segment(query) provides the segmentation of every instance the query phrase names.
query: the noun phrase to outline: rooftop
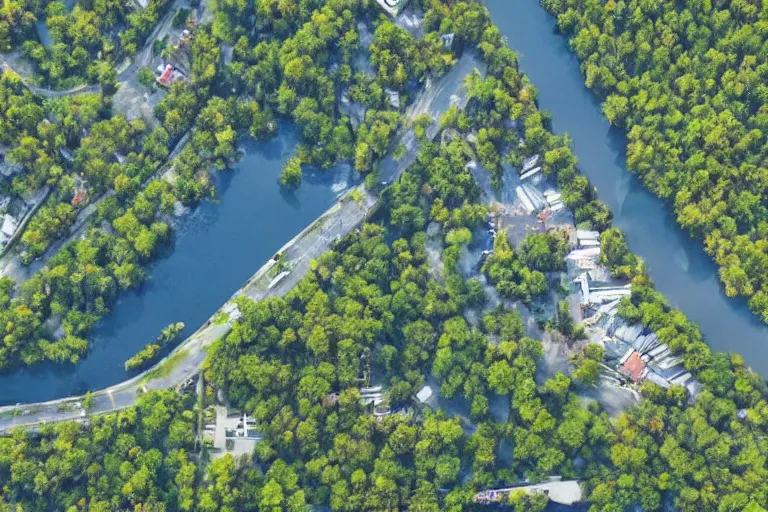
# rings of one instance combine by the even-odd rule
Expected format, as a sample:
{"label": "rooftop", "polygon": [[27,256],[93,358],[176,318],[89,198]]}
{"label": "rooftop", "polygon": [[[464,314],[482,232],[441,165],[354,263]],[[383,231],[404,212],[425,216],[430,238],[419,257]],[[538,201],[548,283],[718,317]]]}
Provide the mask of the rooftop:
{"label": "rooftop", "polygon": [[646,367],[640,355],[637,351],[632,351],[628,358],[623,362],[619,368],[620,370],[631,378],[636,382],[640,380],[644,377]]}
{"label": "rooftop", "polygon": [[392,16],[395,16],[401,12],[407,5],[409,0],[376,0],[379,5]]}

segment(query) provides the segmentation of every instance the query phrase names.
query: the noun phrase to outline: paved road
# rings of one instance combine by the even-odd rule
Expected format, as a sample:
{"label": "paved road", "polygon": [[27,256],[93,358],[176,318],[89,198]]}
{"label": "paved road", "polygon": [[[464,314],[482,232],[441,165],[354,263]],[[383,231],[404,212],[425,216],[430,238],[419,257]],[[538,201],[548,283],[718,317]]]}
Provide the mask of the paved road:
{"label": "paved road", "polygon": [[[281,248],[282,262],[291,272],[278,282],[274,282],[276,269],[273,262],[266,262],[233,297],[245,296],[257,300],[272,296],[282,296],[294,287],[308,272],[310,262],[328,250],[334,242],[362,224],[378,204],[378,196],[361,185],[346,194],[326,212]],[[217,325],[216,319],[222,311],[229,311],[232,302],[227,302],[200,329],[181,344],[165,359],[146,372],[134,378],[106,389],[94,393],[90,414],[108,413],[131,406],[140,392],[144,390],[173,388],[184,384],[196,375],[206,356],[205,348],[229,332],[234,319]],[[426,133],[433,138],[438,132],[437,121],[442,113],[452,104],[463,106],[466,101],[466,92],[463,86],[463,77],[478,65],[474,55],[465,54],[450,72],[420,93],[413,104],[419,107],[409,109],[408,116],[410,120],[427,111],[435,121]],[[70,397],[64,399],[42,403],[0,407],[0,432],[23,426],[29,427],[37,424],[85,418],[86,414],[82,407],[83,397]],[[382,163],[381,174],[389,182],[396,180],[415,158],[416,144],[406,145],[407,153],[396,163],[389,155]],[[412,130],[407,125],[394,147],[412,140]],[[174,365],[164,365],[168,360],[177,361]],[[160,373],[157,368],[166,368]]]}
{"label": "paved road", "polygon": [[[86,222],[96,211],[98,204],[115,194],[113,190],[109,190],[97,200],[79,212],[67,238],[54,243],[43,256],[27,267],[22,264],[18,253],[9,250],[13,244],[8,244],[0,259],[0,275],[11,277],[18,283],[22,283],[44,267],[45,263],[63,246],[82,235],[86,227]],[[118,73],[118,81],[123,82],[134,79],[139,70],[151,62],[153,55],[153,47],[156,40],[164,38],[168,33],[171,27],[174,14],[180,7],[188,5],[186,0],[176,0],[170,7],[167,13],[158,23],[150,34],[145,45]],[[56,90],[34,86],[22,74],[15,71],[9,59],[11,55],[0,55],[0,68],[13,70],[19,76],[23,83],[31,92],[47,98],[56,98],[77,94],[101,92],[100,85],[84,85],[66,90]],[[144,182],[143,187],[150,181],[159,177],[165,172],[167,166],[179,153],[190,139],[188,131],[174,147],[161,170]],[[23,224],[16,234],[21,237]]]}
{"label": "paved road", "polygon": [[[147,66],[152,61],[154,42],[166,36],[171,28],[174,14],[183,5],[187,5],[186,0],[176,0],[169,8],[164,17],[160,19],[148,37],[144,46],[132,59],[126,59],[125,63],[117,71],[117,78],[118,82],[126,81],[130,79],[143,67]],[[100,92],[102,87],[98,84],[86,84],[66,90],[60,90],[36,86],[30,83],[29,78],[14,69],[10,56],[0,55],[0,68],[12,70],[20,77],[22,82],[31,92],[46,98],[59,98],[71,95]]]}
{"label": "paved road", "polygon": [[153,56],[153,49],[155,41],[164,38],[168,33],[172,26],[172,22],[176,11],[182,6],[189,7],[187,0],[176,0],[169,8],[165,16],[158,22],[153,30],[148,37],[145,45],[128,63],[118,70],[118,75],[117,80],[120,82],[130,80],[141,68],[150,64]]}
{"label": "paved road", "polygon": [[[468,100],[464,86],[464,78],[476,68],[485,75],[486,65],[473,54],[465,53],[449,71],[446,75],[428,85],[418,94],[413,103],[406,112],[408,119],[413,120],[426,113],[435,121],[427,130],[427,138],[432,139],[437,135],[439,128],[437,121],[448,108],[455,105],[462,109]],[[406,150],[399,160],[395,160],[392,152],[383,158],[379,166],[380,177],[383,182],[390,183],[414,162],[418,153],[418,147],[413,129],[409,127],[400,137],[397,145],[402,145]]]}

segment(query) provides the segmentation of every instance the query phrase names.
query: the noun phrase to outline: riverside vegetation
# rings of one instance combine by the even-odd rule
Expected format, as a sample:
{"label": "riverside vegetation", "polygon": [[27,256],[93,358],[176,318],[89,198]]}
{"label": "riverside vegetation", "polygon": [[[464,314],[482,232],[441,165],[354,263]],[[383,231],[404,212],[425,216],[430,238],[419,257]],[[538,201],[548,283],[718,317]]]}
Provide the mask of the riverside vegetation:
{"label": "riverside vegetation", "polygon": [[[659,510],[669,502],[680,511],[763,511],[768,499],[766,459],[768,423],[765,383],[747,368],[741,356],[710,352],[697,328],[656,293],[620,233],[610,226],[610,214],[578,171],[567,138],[550,134],[546,115],[535,108],[536,89],[517,71],[516,55],[507,48],[482,4],[426,1],[425,29],[455,32],[459,41],[456,51],[479,51],[490,67],[487,79],[473,78],[468,108],[448,113],[440,122],[464,135],[442,146],[419,137],[420,155],[403,177],[384,192],[380,219],[347,236],[312,264],[309,274],[286,296],[257,302],[237,299],[242,316],[227,336],[212,346],[204,370],[206,381],[225,391],[234,406],[253,416],[263,436],[251,458],[224,457],[209,463],[195,452],[196,423],[192,396],[168,391],[143,394],[134,407],[120,413],[91,419],[87,427],[73,422],[44,426],[37,435],[20,431],[0,440],[0,510],[111,510],[115,508],[213,511],[304,510],[310,504],[341,510],[473,510],[472,495],[478,489],[556,474],[582,479],[592,511],[623,511],[639,504],[645,510]],[[615,274],[633,278],[632,295],[621,302],[620,314],[651,329],[678,354],[705,387],[693,404],[679,386],[667,390],[644,383],[641,402],[612,420],[595,401],[586,406],[578,395],[593,382],[585,370],[544,379],[536,372],[542,356],[541,342],[526,337],[522,319],[514,309],[486,307],[485,292],[477,279],[466,279],[459,270],[460,253],[485,222],[487,211],[466,164],[476,156],[495,173],[502,158],[517,160],[535,153],[544,155],[545,171],[553,175],[581,225],[603,230],[604,262]],[[555,270],[562,263],[562,241],[550,234],[529,236],[516,250],[500,241],[483,269],[502,295],[526,302],[542,292],[539,273]],[[439,411],[414,418],[396,413],[379,421],[363,410],[356,381],[361,369],[361,356],[369,352],[393,407],[408,405],[429,374],[439,381],[441,396],[466,399],[473,429]],[[430,271],[425,228],[429,222],[438,223],[443,244],[441,279],[435,279]],[[519,511],[540,511],[547,505],[544,496],[514,496],[510,505]],[[308,28],[333,1],[312,13],[304,0],[292,14],[305,13]],[[508,419],[492,414],[490,403],[500,397],[511,405]],[[255,4],[273,14],[279,5],[264,0]],[[463,316],[468,309],[480,314],[475,326]],[[468,143],[466,134],[477,131],[477,143]],[[600,358],[590,347],[584,360]],[[334,391],[339,401],[325,400]]]}
{"label": "riverside vegetation", "polygon": [[[87,335],[97,320],[109,312],[121,292],[139,286],[146,276],[146,268],[173,239],[169,220],[176,204],[193,205],[213,194],[208,171],[225,170],[237,159],[237,135],[246,131],[259,140],[275,136],[280,118],[291,119],[299,128],[300,142],[280,181],[288,188],[300,184],[302,165],[325,167],[350,158],[362,174],[374,176],[373,163],[386,152],[402,115],[387,99],[386,88],[402,94],[404,104],[415,89],[413,81],[423,82],[428,74],[439,75],[451,66],[454,56],[439,42],[439,26],[433,24],[419,40],[383,17],[374,1],[275,2],[215,2],[213,23],[196,27],[189,49],[191,60],[189,80],[175,82],[154,110],[160,125],[153,128],[141,119],[129,121],[112,107],[116,74],[102,84],[102,92],[44,100],[32,95],[16,74],[8,70],[0,80],[0,142],[9,148],[6,159],[24,169],[1,189],[14,198],[47,186],[52,192],[21,236],[21,260],[26,263],[45,255],[56,242],[66,238],[87,202],[72,202],[75,191],[83,191],[92,202],[102,198],[82,237],[70,242],[49,259],[43,269],[18,286],[9,278],[0,279],[0,333],[5,341],[0,348],[0,370],[43,362],[76,363],[87,350]],[[371,29],[371,74],[359,71],[352,61],[360,50],[358,24],[362,22]],[[344,88],[352,100],[366,107],[365,119],[356,127],[339,111],[337,97]],[[172,147],[188,132],[191,140],[173,162],[172,179],[157,178]],[[12,29],[14,40],[33,37],[33,33],[21,26]],[[232,62],[223,64],[221,44],[233,45]],[[473,19],[459,20],[457,30],[472,30]],[[258,38],[245,28],[256,15]],[[81,16],[84,10],[76,7],[71,16]],[[42,12],[26,2],[30,13]]]}
{"label": "riverside vegetation", "polygon": [[704,242],[706,250],[720,266],[720,277],[728,296],[746,296],[751,310],[768,324],[768,222],[766,168],[768,121],[768,29],[764,7],[759,1],[726,1],[647,2],[642,0],[599,2],[594,1],[542,0],[542,5],[557,18],[557,27],[569,38],[571,48],[579,58],[586,85],[604,100],[603,110],[610,123],[627,131],[627,164],[655,194],[673,205],[679,224]]}
{"label": "riverside vegetation", "polygon": [[131,371],[139,369],[143,369],[149,366],[156,361],[157,357],[161,352],[162,348],[175,340],[181,332],[184,326],[183,321],[170,325],[163,329],[160,336],[158,336],[155,342],[144,346],[140,351],[125,362],[125,367],[126,371]]}

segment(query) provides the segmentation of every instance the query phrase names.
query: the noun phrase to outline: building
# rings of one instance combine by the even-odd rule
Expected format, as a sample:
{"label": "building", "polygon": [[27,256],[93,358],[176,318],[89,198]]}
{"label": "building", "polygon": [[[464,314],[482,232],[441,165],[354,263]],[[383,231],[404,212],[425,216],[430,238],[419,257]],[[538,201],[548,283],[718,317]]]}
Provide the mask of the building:
{"label": "building", "polygon": [[403,11],[408,4],[409,0],[376,0],[379,5],[388,13],[393,16],[396,16]]}
{"label": "building", "polygon": [[433,395],[433,391],[431,387],[426,384],[416,395],[417,400],[421,403],[427,402]]}
{"label": "building", "polygon": [[164,66],[160,65],[157,69],[159,75],[156,79],[157,83],[162,86],[168,86],[172,85],[175,81],[180,80],[184,78],[184,74],[169,63]]}
{"label": "building", "polygon": [[22,171],[23,167],[20,165],[12,163],[7,160],[4,153],[0,153],[0,173],[6,177],[10,178],[12,176]]}
{"label": "building", "polygon": [[575,480],[562,481],[560,477],[550,477],[548,481],[542,482],[537,484],[527,485],[522,484],[518,486],[500,489],[494,489],[478,492],[473,498],[474,503],[485,505],[508,503],[511,495],[516,493],[533,494],[544,494],[552,502],[564,505],[573,505],[582,501],[582,490],[579,481]]}
{"label": "building", "polygon": [[71,202],[72,206],[76,207],[88,201],[88,194],[85,188],[81,186],[77,189],[73,198]]}
{"label": "building", "polygon": [[396,91],[392,89],[386,88],[385,91],[387,95],[389,103],[394,109],[399,109],[401,104],[400,99],[400,94]]}
{"label": "building", "polygon": [[229,453],[236,457],[242,455],[248,455],[252,454],[256,444],[263,437],[258,433],[256,421],[245,413],[233,413],[225,406],[216,406],[216,422],[204,425],[203,437],[206,443],[211,449],[213,458],[218,458]]}
{"label": "building", "polygon": [[630,378],[635,382],[641,381],[645,376],[647,372],[645,364],[638,352],[630,348],[620,362],[619,370]]}
{"label": "building", "polygon": [[164,85],[168,85],[170,82],[173,70],[173,66],[171,64],[167,64],[158,78],[156,79],[159,84]]}
{"label": "building", "polygon": [[[597,329],[593,341],[602,344],[605,349],[606,363],[604,377],[617,383],[627,383],[638,384],[646,380],[666,389],[675,386],[685,387],[692,399],[696,398],[701,389],[700,384],[684,366],[682,357],[676,355],[668,345],[660,341],[654,332],[641,325],[630,325],[617,314],[620,300],[616,299],[612,302],[600,305],[594,315],[586,320],[584,324],[593,324]],[[588,309],[595,309],[594,303]]]}
{"label": "building", "polygon": [[4,235],[10,238],[16,232],[18,225],[17,220],[11,215],[5,214],[3,218],[3,222],[0,231]]}

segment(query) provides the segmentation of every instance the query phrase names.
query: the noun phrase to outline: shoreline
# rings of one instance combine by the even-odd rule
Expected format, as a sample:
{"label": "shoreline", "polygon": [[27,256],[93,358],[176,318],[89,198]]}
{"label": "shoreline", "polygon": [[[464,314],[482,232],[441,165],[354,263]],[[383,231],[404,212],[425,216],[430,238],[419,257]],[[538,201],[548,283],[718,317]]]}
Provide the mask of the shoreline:
{"label": "shoreline", "polygon": [[[286,265],[292,265],[290,280],[284,280],[270,288],[264,288],[264,279],[275,265],[274,257],[265,263],[220,307],[211,315],[207,321],[152,367],[127,380],[106,388],[92,392],[93,407],[87,412],[81,404],[87,395],[71,396],[44,402],[12,405],[0,407],[0,433],[16,427],[28,427],[53,422],[84,419],[88,417],[117,411],[131,406],[140,392],[181,386],[199,372],[199,366],[205,358],[205,348],[229,333],[233,324],[234,298],[246,297],[256,300],[285,294],[309,271],[309,259],[306,251],[298,255],[280,259]],[[310,243],[311,253],[323,254],[337,237],[323,236],[324,227],[340,221],[341,230],[348,233],[366,221],[379,203],[377,195],[367,191],[363,184],[349,190],[324,213],[282,246],[277,253],[285,255],[301,251],[306,243]],[[227,322],[216,323],[223,313],[227,315]],[[182,352],[188,353],[182,361],[174,361]],[[168,370],[169,375],[156,375],[163,370]]]}
{"label": "shoreline", "polygon": [[[91,393],[92,407],[88,412],[81,405],[86,395],[71,396],[49,401],[5,406],[0,407],[0,432],[52,422],[87,419],[87,417],[116,411],[132,406],[140,390],[166,389],[183,385],[199,371],[200,364],[204,361],[207,347],[228,333],[232,324],[233,299],[243,296],[256,300],[287,293],[309,270],[310,262],[330,249],[333,243],[368,220],[379,204],[379,196],[361,184],[348,190],[337,202],[282,246],[276,254],[282,254],[281,263],[291,271],[275,283],[268,273],[275,266],[274,258],[265,263],[191,335],[174,348],[167,356],[145,371],[127,380]],[[459,59],[451,70],[422,91],[408,110],[398,135],[392,143],[388,155],[381,160],[379,166],[380,178],[388,184],[392,183],[415,161],[418,150],[410,122],[421,114],[429,114],[434,120],[427,134],[431,137],[437,134],[440,115],[454,103],[465,104],[468,100],[464,83],[465,75],[479,66],[484,73],[485,69],[474,53],[467,52]],[[392,155],[394,149],[404,143],[408,144],[406,155],[395,161]],[[226,322],[216,324],[222,313],[229,315]],[[182,360],[178,357],[184,352],[188,352]]]}

